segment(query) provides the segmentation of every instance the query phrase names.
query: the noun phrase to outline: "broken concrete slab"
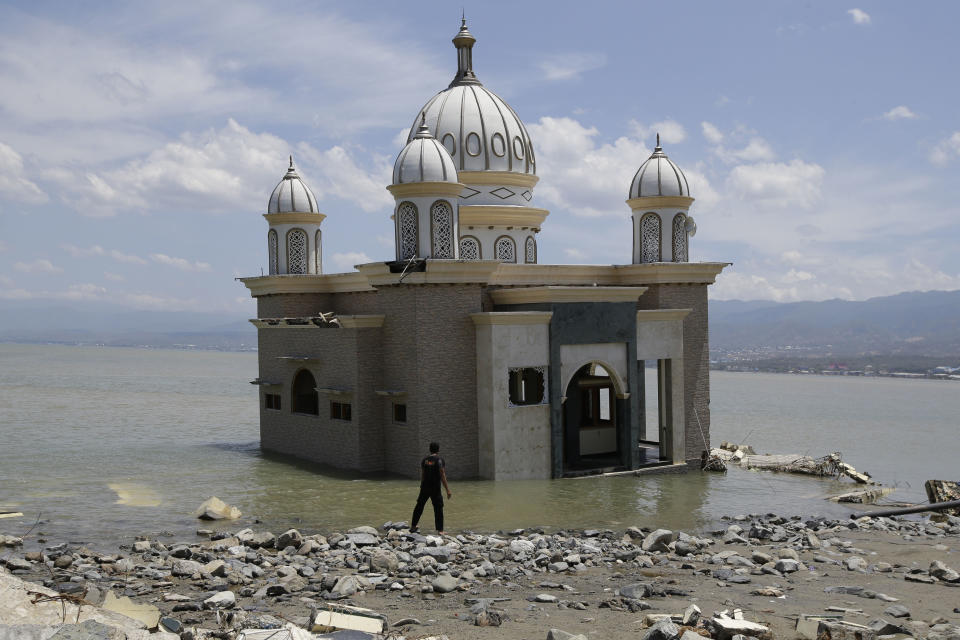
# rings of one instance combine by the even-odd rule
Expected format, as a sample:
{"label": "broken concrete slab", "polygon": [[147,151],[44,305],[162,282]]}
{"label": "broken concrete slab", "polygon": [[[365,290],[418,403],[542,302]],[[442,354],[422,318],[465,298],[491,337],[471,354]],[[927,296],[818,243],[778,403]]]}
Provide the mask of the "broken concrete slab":
{"label": "broken concrete slab", "polygon": [[735,617],[729,617],[723,613],[712,618],[707,621],[708,626],[713,630],[713,636],[719,640],[730,640],[733,636],[740,635],[756,638],[763,640],[771,640],[771,636],[769,628],[758,623]]}
{"label": "broken concrete slab", "polygon": [[345,630],[378,634],[383,633],[387,626],[386,618],[373,610],[347,605],[334,604],[330,603],[326,608],[314,610],[306,627],[314,633],[327,633]]}
{"label": "broken concrete slab", "polygon": [[241,510],[227,504],[215,496],[213,496],[201,504],[194,513],[195,517],[206,520],[237,519],[242,515]]}
{"label": "broken concrete slab", "polygon": [[835,502],[861,504],[874,504],[878,500],[891,494],[896,490],[892,487],[874,487],[874,488],[859,490],[845,493],[829,497],[828,499]]}

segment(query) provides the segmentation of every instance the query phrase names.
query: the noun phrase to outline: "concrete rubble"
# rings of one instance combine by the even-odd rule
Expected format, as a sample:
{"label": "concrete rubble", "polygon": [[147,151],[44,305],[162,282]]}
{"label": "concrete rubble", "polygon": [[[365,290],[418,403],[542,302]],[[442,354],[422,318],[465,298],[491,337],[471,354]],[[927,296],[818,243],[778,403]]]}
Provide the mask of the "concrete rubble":
{"label": "concrete rubble", "polygon": [[[922,538],[948,540],[960,537],[960,518],[904,519],[863,517],[853,520],[747,515],[724,519],[722,526],[694,534],[660,528],[544,532],[536,529],[438,536],[411,533],[405,522],[319,535],[291,529],[279,534],[249,529],[201,532],[195,540],[180,542],[137,539],[119,553],[103,553],[64,543],[0,554],[0,640],[15,627],[31,625],[49,628],[67,619],[104,625],[120,631],[89,629],[77,638],[179,638],[183,640],[262,640],[441,638],[431,631],[439,605],[451,619],[490,638],[507,637],[517,621],[557,611],[579,612],[584,625],[602,614],[631,616],[640,640],[771,639],[776,618],[761,612],[774,605],[706,610],[697,590],[740,588],[741,598],[760,598],[762,603],[789,603],[795,584],[832,578],[818,590],[830,614],[800,611],[795,634],[815,640],[868,640],[894,628],[927,640],[960,640],[960,626],[945,620],[919,621],[898,597],[898,585],[916,582],[931,590],[960,585],[960,574],[948,555],[924,565],[888,563],[860,548],[849,536],[890,535],[906,541]],[[544,616],[541,637],[569,640],[597,636],[596,630],[564,629],[549,623]],[[575,585],[582,576],[606,576],[607,589],[583,591]],[[419,602],[418,615],[388,618],[384,611]],[[854,580],[858,575],[881,581],[892,596]],[[867,615],[866,602],[875,621],[867,625],[847,618]],[[34,592],[51,599],[33,604]],[[373,598],[380,606],[364,606]],[[669,575],[690,577],[680,582]]]}

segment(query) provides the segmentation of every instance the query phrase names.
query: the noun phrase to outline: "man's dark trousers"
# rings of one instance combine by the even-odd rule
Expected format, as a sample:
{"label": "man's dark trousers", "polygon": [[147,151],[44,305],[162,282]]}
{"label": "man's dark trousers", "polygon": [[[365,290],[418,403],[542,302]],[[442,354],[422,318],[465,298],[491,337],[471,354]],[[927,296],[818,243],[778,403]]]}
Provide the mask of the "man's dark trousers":
{"label": "man's dark trousers", "polygon": [[443,531],[444,516],[443,513],[443,500],[441,490],[439,486],[435,488],[421,486],[413,514],[411,527],[416,528],[422,515],[424,507],[428,499],[431,500],[434,512],[436,531]]}

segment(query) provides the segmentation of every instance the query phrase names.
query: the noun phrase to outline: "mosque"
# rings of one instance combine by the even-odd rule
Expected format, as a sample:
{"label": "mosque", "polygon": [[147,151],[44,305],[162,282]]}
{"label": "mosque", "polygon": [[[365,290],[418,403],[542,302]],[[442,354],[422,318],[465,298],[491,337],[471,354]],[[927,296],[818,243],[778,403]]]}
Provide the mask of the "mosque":
{"label": "mosque", "polygon": [[471,61],[475,39],[464,22],[454,38],[458,72],[448,87],[429,99],[414,117],[405,147],[398,154],[389,191],[394,198],[395,255],[385,261],[357,265],[351,273],[325,274],[322,270],[322,221],[326,218],[292,162],[270,197],[266,215],[269,274],[241,279],[257,302],[259,374],[261,448],[345,469],[416,476],[430,441],[440,441],[450,478],[522,479],[563,477],[602,472],[639,470],[681,471],[697,464],[710,438],[707,288],[728,263],[690,262],[688,245],[696,229],[690,210],[694,200],[683,172],[659,146],[639,167],[628,189],[633,241],[632,255],[614,265],[551,265],[538,262],[539,234],[550,212],[532,205],[537,178],[534,144],[516,111],[478,80]]}

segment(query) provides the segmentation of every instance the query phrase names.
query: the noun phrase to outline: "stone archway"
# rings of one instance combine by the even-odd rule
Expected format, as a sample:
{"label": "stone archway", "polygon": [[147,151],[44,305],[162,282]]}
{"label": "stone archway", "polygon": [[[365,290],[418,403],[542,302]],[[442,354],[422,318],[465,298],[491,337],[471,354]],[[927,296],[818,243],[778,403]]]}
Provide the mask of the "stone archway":
{"label": "stone archway", "polygon": [[314,415],[318,415],[319,411],[318,395],[316,389],[316,382],[312,373],[308,370],[302,369],[295,375],[293,383],[291,387],[291,409],[292,413],[296,413]]}

